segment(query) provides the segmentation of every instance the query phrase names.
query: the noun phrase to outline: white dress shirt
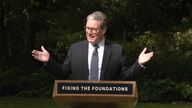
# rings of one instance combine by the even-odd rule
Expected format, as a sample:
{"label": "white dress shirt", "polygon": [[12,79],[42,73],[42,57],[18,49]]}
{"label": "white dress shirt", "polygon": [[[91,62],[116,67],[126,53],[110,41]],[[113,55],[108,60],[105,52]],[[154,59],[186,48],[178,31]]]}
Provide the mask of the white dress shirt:
{"label": "white dress shirt", "polygon": [[[102,66],[103,57],[104,51],[105,39],[103,39],[100,43],[96,44],[99,46],[98,49],[98,60],[99,58],[98,63],[98,69],[99,67],[98,71],[99,69],[98,75],[98,79],[100,79],[101,70]],[[92,54],[94,50],[94,46],[90,43],[89,42],[88,51],[88,61],[89,75],[89,80],[90,78],[90,70],[91,62]]]}

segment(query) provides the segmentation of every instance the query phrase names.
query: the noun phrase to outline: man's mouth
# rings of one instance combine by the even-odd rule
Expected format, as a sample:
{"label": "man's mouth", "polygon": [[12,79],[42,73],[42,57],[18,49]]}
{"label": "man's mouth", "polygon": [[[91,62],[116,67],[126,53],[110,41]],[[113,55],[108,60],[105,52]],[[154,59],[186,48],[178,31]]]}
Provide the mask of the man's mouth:
{"label": "man's mouth", "polygon": [[95,38],[95,36],[91,35],[89,35],[89,38]]}

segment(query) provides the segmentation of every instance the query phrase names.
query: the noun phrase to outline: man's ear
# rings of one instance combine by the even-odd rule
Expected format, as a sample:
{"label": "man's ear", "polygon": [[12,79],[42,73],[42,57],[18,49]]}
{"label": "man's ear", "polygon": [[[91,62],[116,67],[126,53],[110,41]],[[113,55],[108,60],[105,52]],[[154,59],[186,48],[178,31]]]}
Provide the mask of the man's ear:
{"label": "man's ear", "polygon": [[102,34],[104,35],[106,33],[107,29],[107,27],[104,27],[103,30]]}

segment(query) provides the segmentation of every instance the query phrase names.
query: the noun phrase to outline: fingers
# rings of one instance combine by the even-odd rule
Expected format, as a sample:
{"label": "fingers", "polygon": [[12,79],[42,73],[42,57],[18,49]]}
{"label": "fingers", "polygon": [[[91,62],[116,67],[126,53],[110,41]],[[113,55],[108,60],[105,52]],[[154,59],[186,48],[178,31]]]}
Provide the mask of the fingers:
{"label": "fingers", "polygon": [[32,56],[41,56],[41,53],[43,52],[47,52],[47,50],[43,47],[45,46],[41,46],[42,51],[35,50],[32,51]]}
{"label": "fingers", "polygon": [[153,52],[148,52],[150,53],[146,53],[145,56],[146,59],[149,60],[153,57]]}
{"label": "fingers", "polygon": [[42,51],[33,50],[32,52],[32,56],[36,59],[40,61],[43,61],[43,56],[44,58],[43,53]]}
{"label": "fingers", "polygon": [[154,53],[152,52],[149,53],[150,57],[152,57]]}
{"label": "fingers", "polygon": [[38,55],[38,51],[37,50],[33,50],[32,52],[32,56],[34,56]]}
{"label": "fingers", "polygon": [[147,48],[145,47],[141,53],[144,54],[146,52]]}
{"label": "fingers", "polygon": [[145,54],[147,59],[151,59],[153,56],[153,52],[152,52]]}
{"label": "fingers", "polygon": [[36,50],[33,50],[32,52],[32,56],[36,59],[38,59],[40,56],[40,52]]}
{"label": "fingers", "polygon": [[47,62],[49,59],[49,53],[42,45],[41,48],[42,51],[34,50],[32,52],[32,56],[36,59],[43,62]]}
{"label": "fingers", "polygon": [[47,51],[44,47],[45,46],[41,46],[41,50],[44,52],[48,52]]}
{"label": "fingers", "polygon": [[144,54],[146,54],[153,55],[153,51],[152,51],[148,53],[145,52],[147,52],[147,48],[145,47],[141,53]]}
{"label": "fingers", "polygon": [[139,59],[138,60],[139,64],[144,64],[150,60],[152,59],[150,58],[152,58],[154,53],[152,51],[148,53],[147,52],[147,48],[144,48],[140,55],[139,54]]}

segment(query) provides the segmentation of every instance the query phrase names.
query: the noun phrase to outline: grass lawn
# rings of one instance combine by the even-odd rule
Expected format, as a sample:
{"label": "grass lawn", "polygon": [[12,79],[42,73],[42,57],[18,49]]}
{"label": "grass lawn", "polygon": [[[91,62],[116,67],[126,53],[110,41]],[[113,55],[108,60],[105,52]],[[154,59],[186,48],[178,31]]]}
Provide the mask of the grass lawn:
{"label": "grass lawn", "polygon": [[[58,108],[58,106],[57,106],[52,98],[29,98],[13,97],[1,97],[0,100],[0,108]],[[166,104],[150,103],[138,103],[136,107],[137,108],[192,108],[192,104]]]}
{"label": "grass lawn", "polygon": [[32,98],[16,97],[4,97],[0,98],[0,108],[58,108],[53,99],[49,98]]}
{"label": "grass lawn", "polygon": [[165,104],[153,103],[138,103],[136,106],[136,108],[192,108],[192,104],[167,104],[169,103]]}

